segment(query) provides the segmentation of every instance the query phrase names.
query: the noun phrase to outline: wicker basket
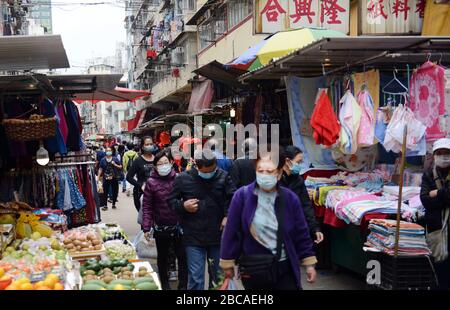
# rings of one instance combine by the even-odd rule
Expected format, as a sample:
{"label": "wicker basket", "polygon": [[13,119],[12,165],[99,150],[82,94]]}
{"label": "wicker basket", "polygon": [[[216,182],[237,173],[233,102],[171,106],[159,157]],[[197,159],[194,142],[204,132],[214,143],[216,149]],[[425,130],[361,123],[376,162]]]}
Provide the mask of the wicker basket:
{"label": "wicker basket", "polygon": [[56,136],[57,121],[55,116],[51,118],[44,118],[24,120],[20,119],[7,119],[3,120],[3,124],[7,137],[12,140],[23,141],[30,141],[41,140],[54,137]]}

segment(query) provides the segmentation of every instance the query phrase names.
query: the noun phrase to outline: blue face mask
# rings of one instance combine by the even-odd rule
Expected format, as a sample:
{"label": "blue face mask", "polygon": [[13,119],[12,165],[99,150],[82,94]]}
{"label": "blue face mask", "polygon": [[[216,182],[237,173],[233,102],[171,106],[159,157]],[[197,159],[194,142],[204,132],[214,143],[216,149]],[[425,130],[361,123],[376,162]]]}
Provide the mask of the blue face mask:
{"label": "blue face mask", "polygon": [[272,190],[276,185],[278,181],[277,176],[273,175],[269,175],[258,173],[256,173],[256,179],[258,186],[262,188],[264,190]]}
{"label": "blue face mask", "polygon": [[292,168],[291,166],[291,170],[292,174],[296,175],[300,174],[300,172],[302,169],[302,167],[300,163],[293,163]]}
{"label": "blue face mask", "polygon": [[112,156],[112,152],[108,151],[110,152],[106,152],[106,156]]}
{"label": "blue face mask", "polygon": [[198,171],[198,174],[201,178],[206,179],[210,179],[215,175],[216,171],[215,169],[214,171],[207,173],[205,173]]}

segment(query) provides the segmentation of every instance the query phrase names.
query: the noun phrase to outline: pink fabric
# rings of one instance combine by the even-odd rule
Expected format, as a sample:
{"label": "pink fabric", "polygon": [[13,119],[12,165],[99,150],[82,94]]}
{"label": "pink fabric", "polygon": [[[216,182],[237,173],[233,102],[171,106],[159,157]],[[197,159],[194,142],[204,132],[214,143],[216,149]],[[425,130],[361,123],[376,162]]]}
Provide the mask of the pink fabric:
{"label": "pink fabric", "polygon": [[335,214],[340,218],[342,218],[343,217],[342,210],[345,206],[351,203],[359,201],[363,201],[367,200],[378,201],[382,199],[378,196],[372,194],[368,194],[366,195],[362,195],[340,202],[335,208]]}
{"label": "pink fabric", "polygon": [[428,61],[421,66],[412,76],[410,85],[411,107],[417,119],[423,123],[427,127],[426,134],[427,141],[433,141],[445,137],[445,135],[441,130],[439,124],[439,116],[445,114],[445,100],[444,89],[445,85],[444,74],[445,69],[433,63]]}
{"label": "pink fabric", "polygon": [[211,80],[206,80],[194,86],[192,91],[189,105],[188,110],[189,113],[198,112],[202,112],[202,110],[210,108],[210,107],[214,92],[213,81]]}
{"label": "pink fabric", "polygon": [[374,144],[374,140],[375,136],[374,137],[375,126],[374,107],[372,98],[370,94],[367,90],[363,90],[358,93],[357,100],[362,112],[359,130],[358,133],[358,146],[369,146]]}
{"label": "pink fabric", "polygon": [[58,115],[60,120],[59,125],[65,144],[67,144],[68,130],[68,128],[65,116],[64,109],[64,104],[59,104],[57,111]]}

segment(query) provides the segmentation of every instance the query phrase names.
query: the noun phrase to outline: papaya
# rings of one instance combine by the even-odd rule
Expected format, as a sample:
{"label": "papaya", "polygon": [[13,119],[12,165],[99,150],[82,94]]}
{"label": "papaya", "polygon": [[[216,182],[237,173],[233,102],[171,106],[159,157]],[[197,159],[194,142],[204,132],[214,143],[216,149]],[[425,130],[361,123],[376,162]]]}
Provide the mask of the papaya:
{"label": "papaya", "polygon": [[50,237],[52,236],[54,232],[49,226],[42,223],[37,222],[33,222],[35,223],[31,224],[32,228],[34,232],[39,232],[42,236],[46,237]]}
{"label": "papaya", "polygon": [[141,290],[158,290],[158,286],[153,282],[144,282],[136,285],[136,289]]}
{"label": "papaya", "polygon": [[1,215],[0,216],[0,224],[15,224],[16,220],[15,217],[10,214],[3,214]]}
{"label": "papaya", "polygon": [[81,290],[102,290],[104,287],[101,285],[96,284],[92,283],[88,284],[86,284],[82,286]]}
{"label": "papaya", "polygon": [[[117,284],[111,284],[107,285],[107,289],[110,290],[114,290],[114,287],[118,284],[120,283],[115,283]],[[125,290],[131,290],[131,286],[126,285],[122,284]]]}
{"label": "papaya", "polygon": [[25,238],[30,238],[33,231],[32,232],[32,227],[27,223],[21,221],[17,223],[16,228],[17,235],[22,239]]}
{"label": "papaya", "polygon": [[133,280],[117,279],[115,280],[113,280],[110,284],[114,285],[119,284],[121,284],[125,286],[132,286],[133,284]]}
{"label": "papaya", "polygon": [[146,282],[154,282],[154,279],[151,277],[139,277],[141,278],[136,278],[134,281],[135,285]]}
{"label": "papaya", "polygon": [[105,282],[100,280],[89,280],[87,281],[86,281],[85,285],[93,284],[98,285],[99,285],[106,288],[106,286],[107,286]]}

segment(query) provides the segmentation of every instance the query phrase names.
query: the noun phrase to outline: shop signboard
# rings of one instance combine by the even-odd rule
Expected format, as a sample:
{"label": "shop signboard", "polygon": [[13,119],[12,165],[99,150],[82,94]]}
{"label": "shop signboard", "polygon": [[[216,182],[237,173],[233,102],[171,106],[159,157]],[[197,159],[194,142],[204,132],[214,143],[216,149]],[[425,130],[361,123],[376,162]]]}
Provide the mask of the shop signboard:
{"label": "shop signboard", "polygon": [[349,31],[350,0],[255,0],[254,10],[255,22],[255,33],[274,33],[278,31],[303,28],[308,27],[319,27],[339,31],[347,34]]}
{"label": "shop signboard", "polygon": [[426,0],[360,0],[359,6],[360,10],[360,27],[362,35],[371,35],[412,34],[419,34],[421,33]]}
{"label": "shop signboard", "polygon": [[121,131],[123,132],[127,132],[128,130],[128,121],[121,121]]}

